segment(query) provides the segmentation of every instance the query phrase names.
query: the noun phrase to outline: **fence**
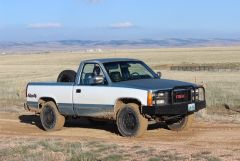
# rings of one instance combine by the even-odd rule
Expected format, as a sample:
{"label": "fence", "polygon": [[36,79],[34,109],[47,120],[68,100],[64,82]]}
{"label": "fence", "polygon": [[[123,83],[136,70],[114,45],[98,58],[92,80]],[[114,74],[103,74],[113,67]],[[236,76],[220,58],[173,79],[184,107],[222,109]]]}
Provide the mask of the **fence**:
{"label": "fence", "polygon": [[171,65],[170,70],[185,71],[216,71],[214,72],[218,71],[216,72],[225,71],[240,71],[240,67],[226,66],[172,66]]}

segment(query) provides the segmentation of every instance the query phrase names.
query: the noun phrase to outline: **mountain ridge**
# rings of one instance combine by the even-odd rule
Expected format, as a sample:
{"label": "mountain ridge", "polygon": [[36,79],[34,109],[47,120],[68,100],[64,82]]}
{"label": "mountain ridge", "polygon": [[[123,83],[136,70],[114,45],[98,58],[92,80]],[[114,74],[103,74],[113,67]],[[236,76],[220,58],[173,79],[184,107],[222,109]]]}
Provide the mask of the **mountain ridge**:
{"label": "mountain ridge", "polygon": [[240,39],[227,39],[221,38],[207,39],[185,38],[187,39],[179,38],[171,38],[167,39],[150,39],[128,40],[65,40],[49,41],[27,42],[0,42],[0,53],[4,53],[27,52],[40,52],[63,51],[75,51],[79,50],[98,49],[102,49],[129,48],[163,48],[186,47],[197,47],[220,46],[229,46],[240,45]]}

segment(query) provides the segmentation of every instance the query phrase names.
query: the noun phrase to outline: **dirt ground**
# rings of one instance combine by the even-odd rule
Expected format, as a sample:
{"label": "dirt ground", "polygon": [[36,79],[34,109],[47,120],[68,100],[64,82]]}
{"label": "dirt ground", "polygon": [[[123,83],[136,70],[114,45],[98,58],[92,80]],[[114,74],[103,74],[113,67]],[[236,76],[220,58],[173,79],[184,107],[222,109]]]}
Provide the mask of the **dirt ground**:
{"label": "dirt ground", "polygon": [[106,125],[98,126],[91,124],[86,120],[82,119],[70,120],[67,121],[64,128],[60,131],[52,132],[47,132],[42,130],[39,117],[27,112],[21,114],[0,112],[0,140],[6,138],[27,138],[60,138],[64,140],[88,141],[91,140],[115,143],[115,144],[133,147],[134,145],[143,146],[147,148],[155,148],[159,150],[174,150],[185,155],[191,155],[200,152],[210,153],[215,156],[216,156],[222,160],[240,160],[240,124],[234,123],[225,123],[196,120],[195,121],[190,129],[180,132],[174,132],[163,128],[163,125],[150,125],[147,132],[141,138],[126,138],[119,136],[115,123],[108,122]]}

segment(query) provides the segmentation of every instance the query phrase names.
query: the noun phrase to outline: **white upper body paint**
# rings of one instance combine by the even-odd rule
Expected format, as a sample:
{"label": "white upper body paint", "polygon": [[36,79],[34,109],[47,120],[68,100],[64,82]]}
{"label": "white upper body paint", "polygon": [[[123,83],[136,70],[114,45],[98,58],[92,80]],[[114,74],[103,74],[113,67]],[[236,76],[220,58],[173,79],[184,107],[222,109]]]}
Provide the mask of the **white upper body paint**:
{"label": "white upper body paint", "polygon": [[[66,85],[62,85],[65,83],[38,83],[34,83],[33,85],[29,84],[28,88],[27,93],[31,95],[36,95],[36,97],[27,97],[27,101],[30,102],[37,102],[42,98],[50,98],[54,99],[57,104],[61,103],[72,104],[89,104],[110,105],[114,105],[118,99],[125,98],[133,98],[137,100],[143,104],[141,105],[147,105],[147,91],[145,90],[129,88],[118,87],[104,86],[92,86],[72,85],[66,82]],[[77,88],[81,90],[81,93],[76,93]]]}

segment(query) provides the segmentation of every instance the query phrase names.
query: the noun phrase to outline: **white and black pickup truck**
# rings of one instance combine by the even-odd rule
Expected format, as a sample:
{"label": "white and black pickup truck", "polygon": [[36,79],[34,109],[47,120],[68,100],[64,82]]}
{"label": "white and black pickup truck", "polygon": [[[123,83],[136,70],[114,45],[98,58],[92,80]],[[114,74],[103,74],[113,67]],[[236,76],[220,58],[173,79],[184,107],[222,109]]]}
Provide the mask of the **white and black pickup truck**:
{"label": "white and black pickup truck", "polygon": [[143,62],[135,59],[117,58],[111,58],[109,59],[98,59],[82,61],[77,72],[70,70],[66,70],[60,73],[56,82],[29,82],[26,89],[26,94],[27,100],[24,106],[26,110],[33,111],[40,115],[41,122],[44,129],[48,131],[59,130],[64,126],[65,118],[70,117],[85,117],[91,120],[115,120],[120,134],[123,136],[141,136],[147,129],[149,122],[162,122],[166,123],[167,127],[172,130],[182,130],[190,125],[194,113],[206,107],[205,95],[205,91],[204,87],[195,84],[173,80],[161,79],[160,73],[157,74]]}

